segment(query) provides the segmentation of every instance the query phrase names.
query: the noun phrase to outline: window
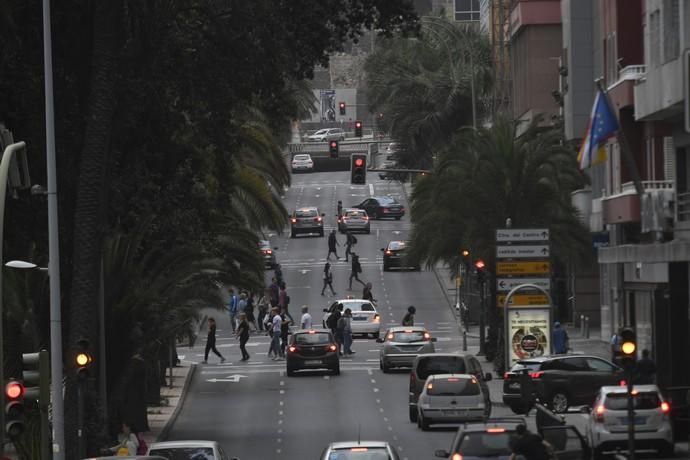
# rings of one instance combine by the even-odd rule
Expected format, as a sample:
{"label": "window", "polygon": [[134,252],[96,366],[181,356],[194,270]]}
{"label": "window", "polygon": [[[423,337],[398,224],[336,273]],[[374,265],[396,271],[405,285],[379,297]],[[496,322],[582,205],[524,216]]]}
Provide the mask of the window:
{"label": "window", "polygon": [[297,218],[298,217],[316,217],[318,214],[316,210],[312,209],[306,209],[304,210],[297,210],[295,214]]}
{"label": "window", "polygon": [[172,460],[190,460],[194,459],[213,460],[215,457],[212,448],[179,447],[169,448],[152,449],[148,455],[155,456],[160,456]]}
{"label": "window", "polygon": [[[661,404],[661,400],[656,392],[640,392],[633,398],[634,404],[634,408],[640,410],[658,409]],[[605,408],[613,410],[619,410],[623,411],[627,410],[627,393],[608,393],[604,402]]]}
{"label": "window", "polygon": [[431,382],[431,388],[427,387],[427,394],[435,396],[475,396],[480,394],[480,389],[477,382],[466,378],[445,378],[441,379],[433,379]]}
{"label": "window", "polygon": [[591,370],[603,372],[614,373],[616,369],[610,364],[600,359],[591,358],[587,358],[588,365]]}
{"label": "window", "polygon": [[588,371],[589,367],[587,363],[584,358],[567,358],[553,361],[549,367],[551,369],[555,369],[563,371]]}
{"label": "window", "polygon": [[480,0],[455,0],[455,21],[480,21]]}
{"label": "window", "polygon": [[349,448],[333,449],[329,455],[328,460],[387,460],[391,459],[387,449],[384,447],[379,448],[363,447],[355,447]]}
{"label": "window", "polygon": [[660,64],[659,57],[661,51],[660,42],[660,12],[658,9],[650,13],[649,20],[650,35],[649,44],[649,61],[653,66],[657,66]]}
{"label": "window", "polygon": [[664,0],[663,19],[663,39],[664,63],[678,58],[680,45],[679,22],[679,4],[678,0]]}
{"label": "window", "polygon": [[411,343],[424,341],[424,331],[411,331],[409,332],[394,332],[394,338],[390,341],[401,343]]}
{"label": "window", "polygon": [[663,148],[664,170],[664,180],[675,180],[675,150],[673,142],[673,138],[669,136],[663,138]]}
{"label": "window", "polygon": [[461,452],[465,456],[506,456],[510,455],[511,451],[509,444],[511,436],[510,432],[506,431],[504,432],[491,433],[485,432],[476,432],[466,433],[459,444],[456,452]]}
{"label": "window", "polygon": [[618,81],[619,75],[616,34],[613,32],[607,36],[605,42],[606,50],[606,80],[608,87]]}
{"label": "window", "polygon": [[466,373],[466,369],[464,359],[460,357],[449,357],[430,357],[419,361],[417,371],[419,379],[424,379],[433,374],[445,374],[452,373],[459,374]]}
{"label": "window", "polygon": [[302,345],[323,345],[331,343],[330,334],[326,333],[316,333],[314,334],[304,333],[302,334],[297,334],[295,337],[295,344]]}

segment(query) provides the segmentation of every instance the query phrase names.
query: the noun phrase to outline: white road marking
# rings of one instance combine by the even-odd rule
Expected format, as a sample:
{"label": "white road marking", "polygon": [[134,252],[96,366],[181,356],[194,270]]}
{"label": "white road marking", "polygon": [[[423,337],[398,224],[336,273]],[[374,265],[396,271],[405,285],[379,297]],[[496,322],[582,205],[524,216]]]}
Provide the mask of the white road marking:
{"label": "white road marking", "polygon": [[374,194],[374,187],[372,183],[370,183],[369,186],[369,190],[370,196],[373,196]]}

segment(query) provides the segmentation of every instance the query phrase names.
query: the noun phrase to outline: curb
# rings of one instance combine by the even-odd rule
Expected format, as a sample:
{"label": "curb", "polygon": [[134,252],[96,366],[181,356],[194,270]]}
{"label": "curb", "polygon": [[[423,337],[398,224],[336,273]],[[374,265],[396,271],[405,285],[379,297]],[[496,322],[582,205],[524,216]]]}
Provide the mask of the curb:
{"label": "curb", "polygon": [[175,408],[173,412],[163,428],[156,438],[156,442],[165,441],[185,401],[187,395],[187,391],[191,381],[192,377],[196,370],[197,364],[192,364],[186,376],[184,381],[179,399]]}

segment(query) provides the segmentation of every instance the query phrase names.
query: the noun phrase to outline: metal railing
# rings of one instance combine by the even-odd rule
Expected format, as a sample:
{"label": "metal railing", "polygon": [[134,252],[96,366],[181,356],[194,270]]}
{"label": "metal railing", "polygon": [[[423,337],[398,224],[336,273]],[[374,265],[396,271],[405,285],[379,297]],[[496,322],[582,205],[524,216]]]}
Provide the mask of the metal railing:
{"label": "metal railing", "polygon": [[609,90],[624,81],[634,80],[638,80],[644,77],[646,73],[646,65],[629,65],[619,70],[618,75],[618,79],[607,87]]}
{"label": "metal railing", "polygon": [[680,222],[681,221],[690,221],[690,192],[686,192],[682,193],[676,193],[676,220]]}

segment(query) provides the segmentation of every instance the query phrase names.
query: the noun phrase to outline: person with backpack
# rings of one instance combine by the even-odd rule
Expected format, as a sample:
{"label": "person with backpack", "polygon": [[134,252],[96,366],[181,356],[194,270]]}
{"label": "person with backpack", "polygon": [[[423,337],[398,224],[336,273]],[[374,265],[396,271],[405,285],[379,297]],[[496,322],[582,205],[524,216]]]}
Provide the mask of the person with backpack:
{"label": "person with backpack", "polygon": [[227,309],[229,312],[231,325],[233,333],[235,332],[236,328],[236,320],[238,312],[238,298],[235,294],[233,289],[230,289],[229,292],[230,297]]}
{"label": "person with backpack", "polygon": [[351,232],[352,231],[347,231],[346,235],[346,239],[345,248],[346,246],[345,257],[347,263],[349,260],[349,256],[352,255],[354,259],[354,255],[352,251],[352,247],[357,243],[357,239],[356,238]]}
{"label": "person with backpack", "polygon": [[349,279],[349,290],[352,290],[352,280],[354,279],[358,281],[363,286],[367,286],[364,282],[359,279],[359,273],[362,273],[362,269],[361,265],[359,261],[359,256],[353,253],[352,258],[351,271]]}
{"label": "person with backpack", "polygon": [[327,261],[324,267],[323,280],[323,285],[321,294],[323,297],[326,287],[329,287],[333,295],[337,295],[333,288],[332,283],[333,276],[330,268],[331,264]]}
{"label": "person with backpack", "polygon": [[376,303],[376,299],[373,298],[372,287],[372,283],[368,282],[367,282],[365,287],[364,287],[362,295],[362,299],[367,300],[368,300],[373,303]]}
{"label": "person with backpack", "polygon": [[337,328],[338,321],[342,315],[343,304],[338,304],[332,313],[328,317],[326,322],[326,326],[330,329],[334,336],[336,336]]}
{"label": "person with backpack", "polygon": [[351,350],[351,346],[353,342],[352,331],[351,326],[352,316],[352,312],[350,308],[346,308],[343,315],[338,322],[338,329],[342,329],[342,334],[343,352],[344,356],[350,356],[356,352]]}
{"label": "person with backpack", "polygon": [[407,310],[407,312],[402,321],[402,326],[414,326],[414,317],[416,312],[416,308],[413,306],[409,306]]}
{"label": "person with backpack", "polygon": [[249,360],[249,355],[246,349],[246,343],[248,342],[250,334],[249,333],[249,323],[245,312],[239,314],[239,321],[237,329],[236,336],[240,342],[240,348],[242,355],[241,361],[245,361]]}
{"label": "person with backpack", "polygon": [[294,322],[293,318],[288,311],[288,307],[290,302],[290,296],[287,294],[285,282],[280,285],[280,289],[279,300],[278,305],[282,314],[290,318],[290,321]]}
{"label": "person with backpack", "polygon": [[325,260],[330,260],[330,256],[332,252],[335,255],[337,260],[339,260],[339,256],[338,256],[336,247],[340,245],[338,241],[337,240],[336,231],[332,230],[329,235],[328,238],[328,252],[327,259]]}
{"label": "person with backpack", "polygon": [[560,321],[554,321],[554,328],[552,334],[552,341],[555,354],[567,354],[569,347],[569,338],[567,332],[561,325]]}

